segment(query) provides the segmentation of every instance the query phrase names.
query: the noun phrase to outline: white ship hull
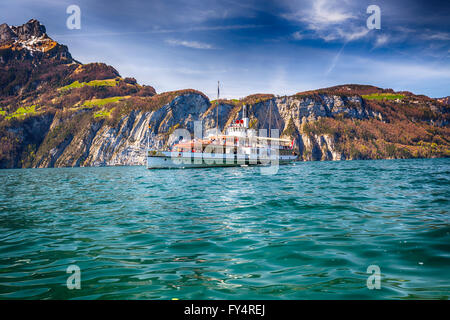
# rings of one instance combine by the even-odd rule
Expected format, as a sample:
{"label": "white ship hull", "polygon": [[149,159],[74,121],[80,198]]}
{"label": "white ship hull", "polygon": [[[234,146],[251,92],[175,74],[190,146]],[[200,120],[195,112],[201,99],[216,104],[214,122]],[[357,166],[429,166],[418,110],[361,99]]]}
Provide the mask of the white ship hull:
{"label": "white ship hull", "polygon": [[216,167],[243,166],[249,166],[264,165],[268,166],[272,165],[289,163],[297,160],[297,156],[293,155],[286,155],[282,156],[276,155],[262,159],[244,154],[220,154],[218,157],[213,154],[186,152],[176,152],[165,151],[161,152],[149,152],[147,159],[147,169],[172,169]]}

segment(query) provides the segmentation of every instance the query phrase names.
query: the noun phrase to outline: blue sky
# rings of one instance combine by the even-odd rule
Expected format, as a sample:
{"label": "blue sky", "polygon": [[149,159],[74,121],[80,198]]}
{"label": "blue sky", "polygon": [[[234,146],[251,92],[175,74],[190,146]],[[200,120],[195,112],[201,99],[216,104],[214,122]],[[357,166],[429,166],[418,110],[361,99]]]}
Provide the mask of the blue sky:
{"label": "blue sky", "polygon": [[[18,0],[0,2],[0,23],[19,25],[33,18],[37,19],[47,27],[47,32],[53,39],[68,46],[74,58],[82,62],[104,62],[113,66],[124,76],[135,77],[140,83],[154,86],[158,92],[189,88],[193,88],[204,92],[211,97],[215,96],[217,80],[221,81],[222,97],[237,98],[256,93],[292,94],[301,91],[348,83],[368,84],[437,97],[450,95],[450,1],[377,1],[289,0],[269,1],[265,0],[177,1],[166,0],[134,1],[90,1],[61,0],[22,1]],[[81,8],[81,30],[69,30],[66,26],[66,8],[73,3]],[[381,8],[381,30],[366,28],[367,7],[373,3]]]}

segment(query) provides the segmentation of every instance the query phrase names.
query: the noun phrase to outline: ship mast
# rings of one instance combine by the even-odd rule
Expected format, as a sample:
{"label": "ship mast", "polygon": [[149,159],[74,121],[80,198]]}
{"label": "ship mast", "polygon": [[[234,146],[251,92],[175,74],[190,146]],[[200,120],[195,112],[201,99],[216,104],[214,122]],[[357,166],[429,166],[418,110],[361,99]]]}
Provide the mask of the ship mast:
{"label": "ship mast", "polygon": [[216,105],[216,134],[218,137],[219,133],[219,129],[218,125],[219,119],[219,100],[220,92],[219,90],[220,84],[218,80],[217,96]]}
{"label": "ship mast", "polygon": [[272,100],[270,100],[269,113],[269,129],[268,136],[271,137],[271,132],[270,134],[271,128],[271,116],[272,104]]}
{"label": "ship mast", "polygon": [[147,150],[149,149],[150,143],[149,145],[150,141],[151,130],[151,126],[149,123],[148,128],[147,143]]}

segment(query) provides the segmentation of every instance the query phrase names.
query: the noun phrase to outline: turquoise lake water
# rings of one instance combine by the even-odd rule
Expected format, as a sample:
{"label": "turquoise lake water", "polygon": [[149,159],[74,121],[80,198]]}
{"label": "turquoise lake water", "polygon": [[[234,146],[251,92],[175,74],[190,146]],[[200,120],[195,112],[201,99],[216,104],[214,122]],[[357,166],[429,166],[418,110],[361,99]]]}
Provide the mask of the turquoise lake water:
{"label": "turquoise lake water", "polygon": [[[0,299],[330,299],[449,299],[450,292],[450,159],[350,161],[334,162],[306,162],[280,167],[277,175],[262,175],[258,167],[148,171],[143,167],[73,168],[0,170]],[[68,265],[78,265],[81,271],[81,289],[69,290],[66,285]],[[378,265],[381,271],[380,289],[369,290],[366,284],[369,265]]]}

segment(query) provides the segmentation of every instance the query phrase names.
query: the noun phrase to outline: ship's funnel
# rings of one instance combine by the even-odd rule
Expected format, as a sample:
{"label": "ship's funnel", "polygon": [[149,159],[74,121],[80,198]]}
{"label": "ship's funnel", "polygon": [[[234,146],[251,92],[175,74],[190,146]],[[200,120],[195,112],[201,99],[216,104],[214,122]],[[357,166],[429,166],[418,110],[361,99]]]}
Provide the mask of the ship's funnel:
{"label": "ship's funnel", "polygon": [[248,128],[249,124],[249,119],[247,115],[247,107],[244,103],[243,108],[242,114],[243,126],[246,128]]}

